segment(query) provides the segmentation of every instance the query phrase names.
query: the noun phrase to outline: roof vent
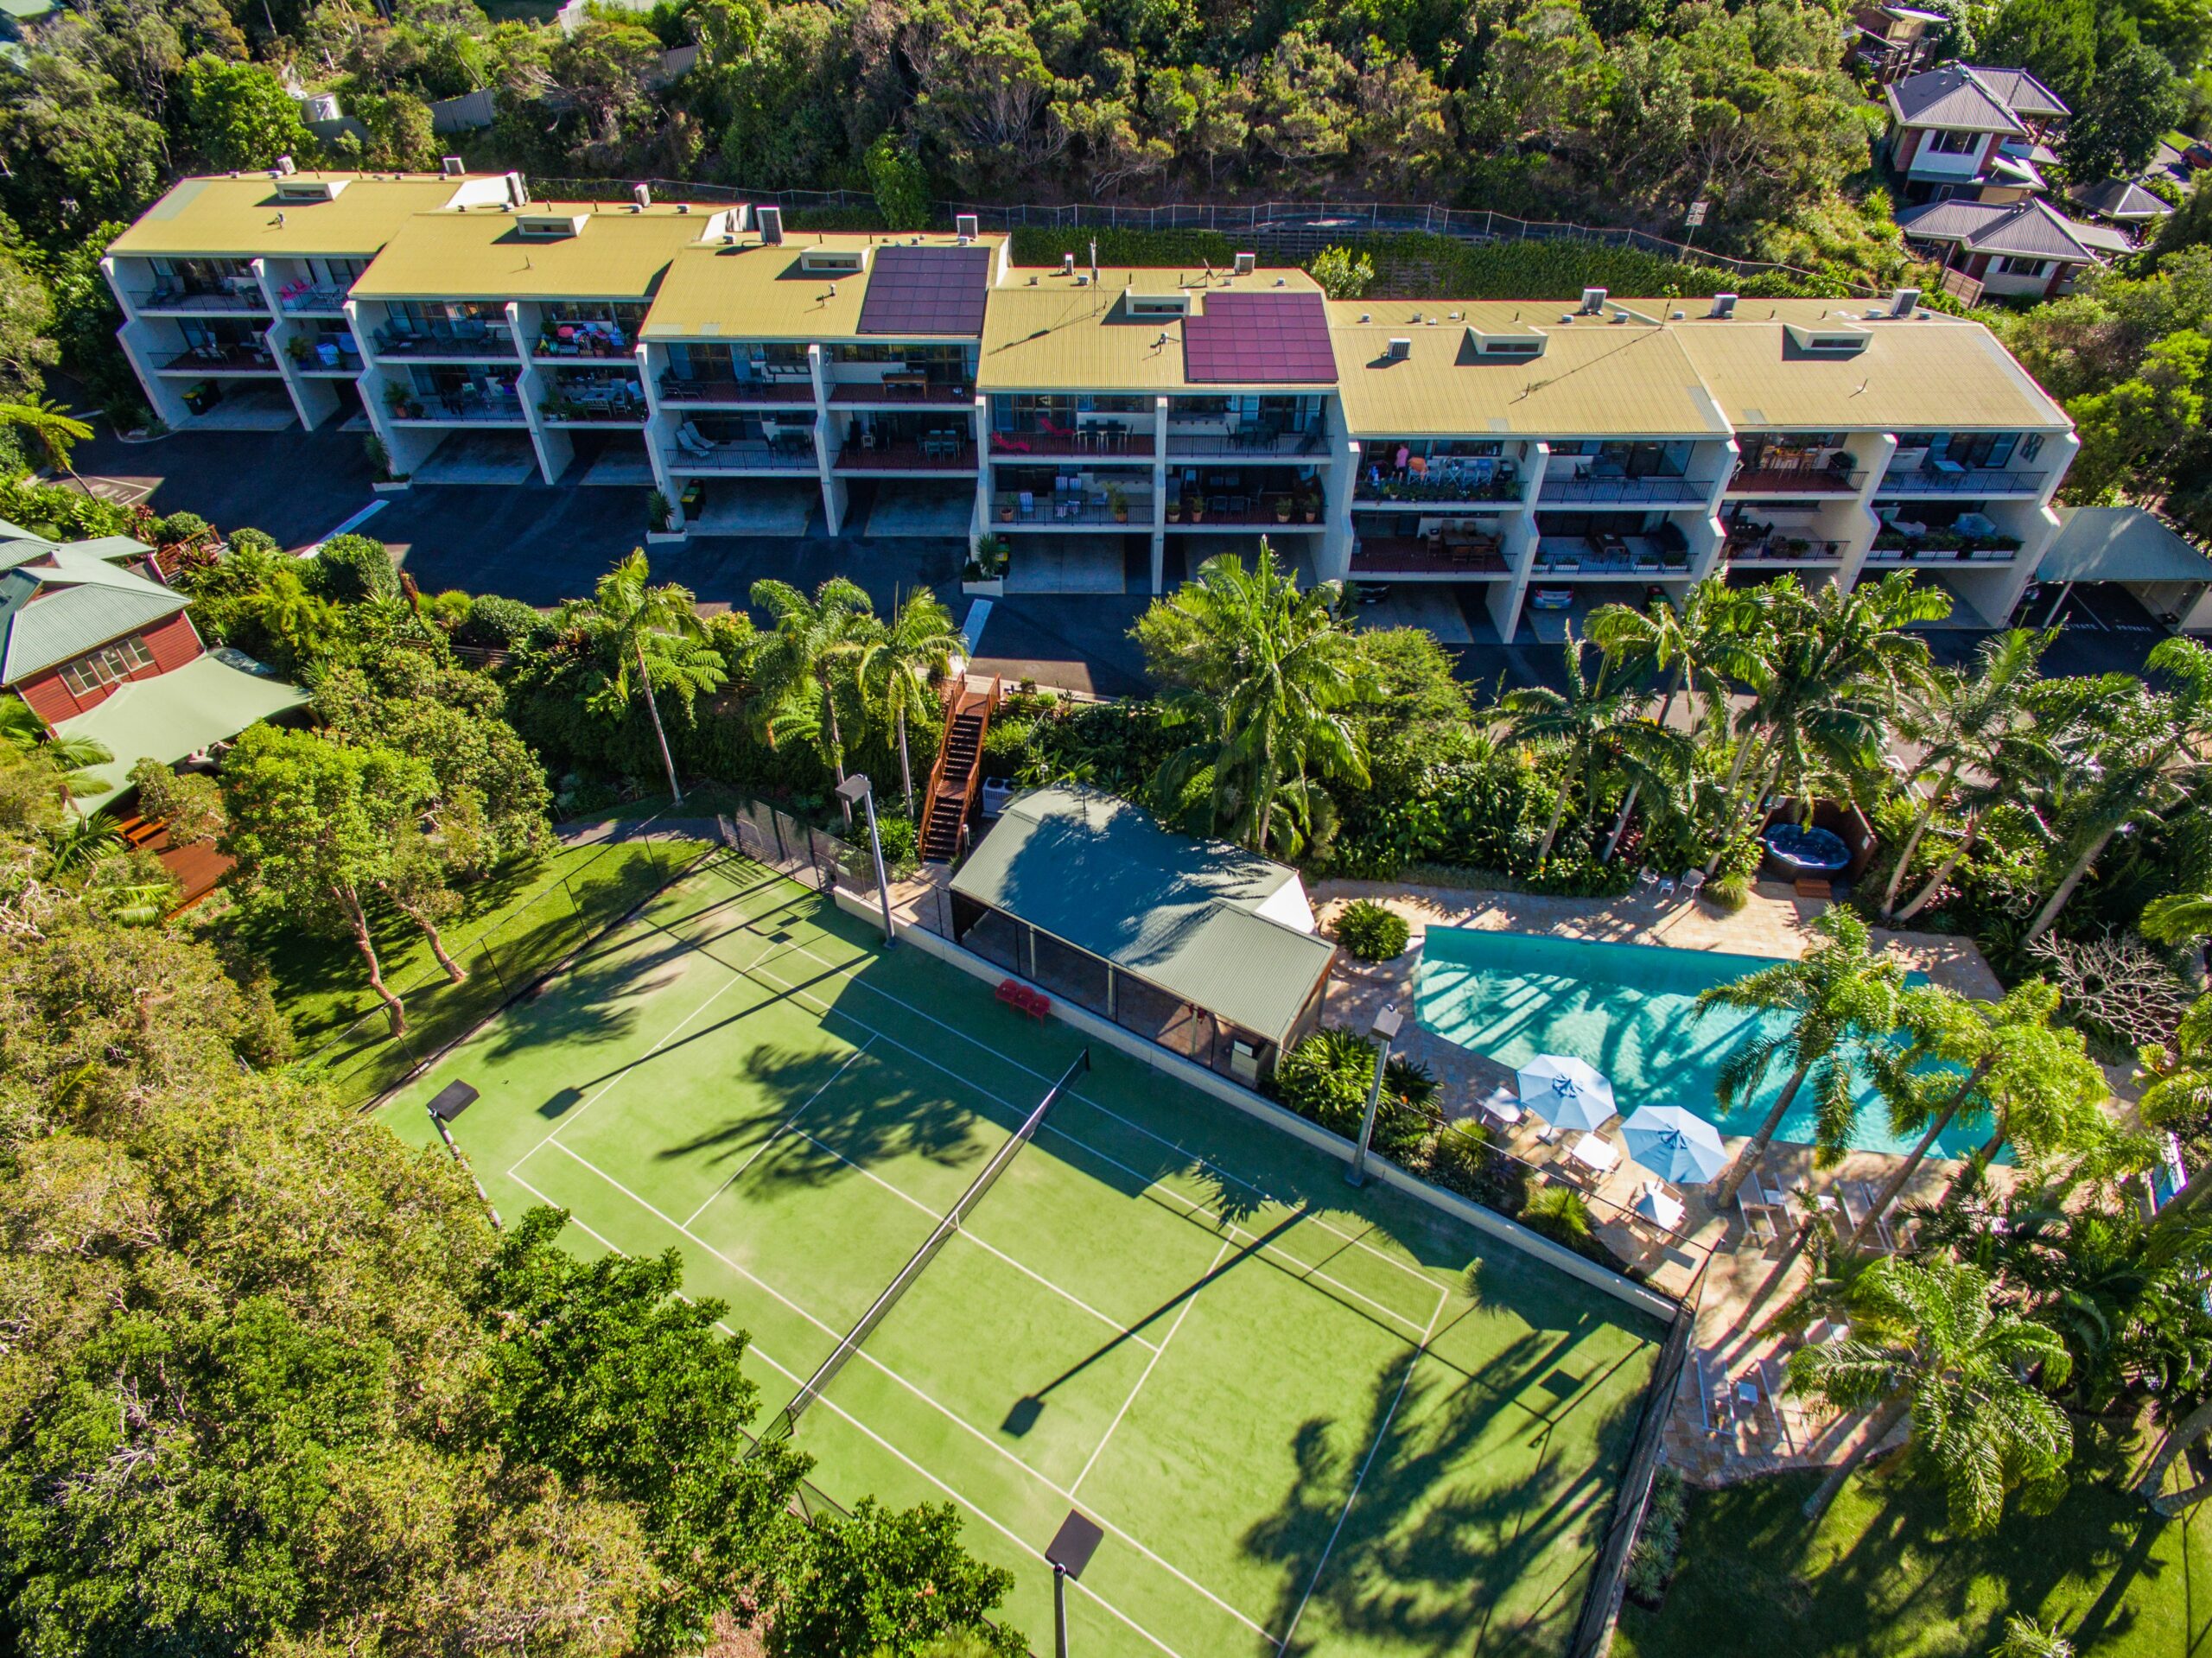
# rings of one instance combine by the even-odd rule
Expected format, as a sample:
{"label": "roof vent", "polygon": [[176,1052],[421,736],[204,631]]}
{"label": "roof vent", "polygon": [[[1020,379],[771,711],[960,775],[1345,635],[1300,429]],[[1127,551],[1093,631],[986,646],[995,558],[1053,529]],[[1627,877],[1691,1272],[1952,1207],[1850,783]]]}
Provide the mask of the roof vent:
{"label": "roof vent", "polygon": [[1075,270],[1076,256],[1071,251],[1065,254],[1061,264],[1061,274],[1065,275],[1072,275]]}
{"label": "roof vent", "polygon": [[1244,251],[1236,253],[1234,259],[1234,273],[1242,276],[1253,274],[1256,266],[1256,256],[1255,252]]}
{"label": "roof vent", "polygon": [[679,215],[688,215],[691,210],[690,203],[677,203],[674,211]]}
{"label": "roof vent", "polygon": [[441,156],[441,168],[443,175],[448,177],[461,177],[465,175],[465,165],[462,158],[457,156]]}
{"label": "roof vent", "polygon": [[1409,359],[1412,342],[1409,337],[1394,337],[1389,340],[1385,361],[1402,361]]}
{"label": "roof vent", "polygon": [[642,211],[650,206],[652,199],[649,187],[642,182],[634,186],[632,192],[632,203],[636,210]]}
{"label": "roof vent", "polygon": [[964,241],[973,241],[980,233],[979,214],[970,213],[961,213],[955,216],[955,236]]}
{"label": "roof vent", "polygon": [[816,246],[802,250],[799,261],[801,270],[813,274],[833,276],[858,276],[867,266],[868,252],[867,249]]}
{"label": "roof vent", "polygon": [[1913,314],[1920,302],[1921,289],[1910,288],[1898,288],[1892,295],[1891,314],[1895,317],[1908,317]]}
{"label": "roof vent", "polygon": [[1732,315],[1739,295],[1732,293],[1719,293],[1713,296],[1709,316],[1714,319],[1727,319]]}
{"label": "roof vent", "polygon": [[1608,296],[1608,291],[1605,288],[1590,287],[1583,289],[1579,311],[1579,314],[1593,315],[1599,314]]}
{"label": "roof vent", "polygon": [[1126,293],[1124,302],[1127,314],[1133,317],[1181,317],[1190,314],[1191,301],[1188,291],[1143,293],[1131,289]]}
{"label": "roof vent", "polygon": [[1865,328],[1825,321],[1817,324],[1784,323],[1789,338],[1800,352],[1830,357],[1854,355],[1866,350],[1870,336]]}
{"label": "roof vent", "polygon": [[563,239],[580,235],[588,216],[584,214],[524,213],[518,213],[516,219],[517,234],[525,238],[544,240]]}
{"label": "roof vent", "polygon": [[763,206],[755,209],[755,219],[764,245],[780,245],[784,239],[784,226],[780,206]]}
{"label": "roof vent", "polygon": [[1528,361],[1543,354],[1547,337],[1539,330],[1520,324],[1508,331],[1485,332],[1470,324],[1465,330],[1466,341],[1477,358],[1495,361]]}
{"label": "roof vent", "polygon": [[326,179],[296,176],[280,179],[276,186],[276,200],[288,205],[329,201],[334,200],[348,181],[343,179]]}

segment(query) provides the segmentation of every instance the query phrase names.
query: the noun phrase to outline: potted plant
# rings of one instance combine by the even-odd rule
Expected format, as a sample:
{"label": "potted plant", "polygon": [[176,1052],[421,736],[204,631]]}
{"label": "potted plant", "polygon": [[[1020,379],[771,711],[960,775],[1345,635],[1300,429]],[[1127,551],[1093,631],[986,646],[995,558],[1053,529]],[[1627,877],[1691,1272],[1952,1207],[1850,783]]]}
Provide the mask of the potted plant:
{"label": "potted plant", "polygon": [[1014,519],[1016,507],[1011,500],[1001,504],[997,510],[999,522],[1010,523]]}
{"label": "potted plant", "polygon": [[668,498],[658,488],[650,492],[648,499],[648,517],[650,528],[652,531],[664,534],[670,531],[672,520],[672,508]]}
{"label": "potted plant", "polygon": [[1179,497],[1169,500],[1166,506],[1166,518],[1168,523],[1179,523],[1182,515],[1182,505]]}
{"label": "potted plant", "polygon": [[963,572],[963,588],[965,593],[993,595],[1003,593],[1003,580],[1010,557],[1010,544],[1004,537],[992,532],[975,538]]}
{"label": "potted plant", "polygon": [[288,355],[295,363],[305,363],[309,354],[309,346],[305,335],[296,334],[288,339],[285,348]]}
{"label": "potted plant", "polygon": [[1107,492],[1109,507],[1117,523],[1127,523],[1128,516],[1128,507],[1126,495],[1118,486],[1109,486]]}
{"label": "potted plant", "polygon": [[1292,502],[1290,497],[1285,495],[1277,497],[1274,502],[1275,521],[1280,524],[1288,524],[1292,515]]}
{"label": "potted plant", "polygon": [[1194,524],[1203,522],[1205,511],[1204,498],[1194,494],[1186,498],[1186,505],[1190,519]]}
{"label": "potted plant", "polygon": [[1311,524],[1317,521],[1321,499],[1317,492],[1310,492],[1302,498],[1303,521]]}

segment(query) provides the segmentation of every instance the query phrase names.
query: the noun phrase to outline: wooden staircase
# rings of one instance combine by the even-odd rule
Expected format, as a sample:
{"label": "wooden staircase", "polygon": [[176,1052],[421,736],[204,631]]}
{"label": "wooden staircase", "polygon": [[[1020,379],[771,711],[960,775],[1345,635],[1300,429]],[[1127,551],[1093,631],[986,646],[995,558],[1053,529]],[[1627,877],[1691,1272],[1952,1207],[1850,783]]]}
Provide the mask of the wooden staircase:
{"label": "wooden staircase", "polygon": [[949,864],[959,855],[963,827],[967,823],[981,785],[981,754],[991,717],[1001,698],[1001,683],[995,677],[986,689],[964,677],[948,692],[946,716],[938,757],[929,780],[921,829],[921,854],[925,861]]}

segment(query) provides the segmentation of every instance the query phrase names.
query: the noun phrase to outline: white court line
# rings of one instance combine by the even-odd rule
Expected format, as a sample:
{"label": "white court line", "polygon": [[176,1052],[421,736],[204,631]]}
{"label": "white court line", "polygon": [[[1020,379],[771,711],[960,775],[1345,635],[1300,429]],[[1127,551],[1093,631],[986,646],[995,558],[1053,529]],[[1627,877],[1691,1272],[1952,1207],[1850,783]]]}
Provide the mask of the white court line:
{"label": "white court line", "polygon": [[[1153,1350],[1153,1356],[1124,1401],[1070,1490],[1071,1499],[1079,1491],[1093,1466],[1149,1379],[1154,1369],[1197,1299],[1197,1295],[1205,1280],[1202,1280],[1191,1291],[1160,1345]],[[1231,1246],[1225,1239],[1207,1270],[1206,1278],[1210,1279]]]}
{"label": "white court line", "polygon": [[[816,1403],[841,1419],[994,1528],[1040,1564],[1048,1564],[1043,1553],[986,1512],[975,1500],[961,1493],[828,1399],[817,1396]],[[1095,1591],[1071,1579],[1078,1590],[1171,1658],[1183,1658],[1181,1655]],[[748,1332],[743,1333],[747,1356],[755,1356],[795,1385],[803,1385],[804,1380],[775,1360]],[[627,1256],[628,1252],[571,1214],[571,1223],[615,1255]],[[519,1176],[508,1177],[550,1207],[563,1207]],[[734,1339],[741,1334],[719,1318],[715,1326]],[[677,1298],[695,1305],[693,1299],[678,1290]]]}
{"label": "white court line", "polygon": [[[581,1155],[561,1140],[548,1142],[620,1192],[835,1340],[842,1340],[842,1334]],[[855,1349],[855,1356],[910,1393],[1073,1507],[1072,1497],[1054,1482],[869,1352],[865,1346]],[[1133,1549],[1280,1649],[1281,1643],[1269,1631],[1103,1516],[1092,1515],[1102,1527]]]}
{"label": "white court line", "polygon": [[[1418,1268],[1379,1250],[1300,1204],[1294,1205],[1251,1179],[1242,1177],[1199,1152],[1196,1152],[1071,1089],[1069,1095],[1104,1115],[1178,1153],[1229,1181],[1273,1203],[1303,1211],[1312,1223],[1405,1274],[1433,1286],[1435,1281]],[[833,973],[914,1014],[1025,1073],[1048,1082],[1055,1079],[895,994],[868,982],[853,971],[792,941],[788,949],[806,955]],[[825,1008],[837,1013],[869,1030],[875,1027],[817,996],[812,999]],[[800,996],[811,994],[802,988],[778,981],[785,989]],[[766,952],[747,972],[766,971],[760,965],[772,951]],[[1000,1098],[976,1085],[988,1098]],[[938,1065],[950,1075],[959,1075],[945,1066]],[[885,1039],[906,1048],[886,1035]]]}
{"label": "white court line", "polygon": [[[1359,1300],[1410,1331],[1414,1328],[1410,1318],[1274,1245],[1262,1242],[1259,1235],[1222,1218],[1164,1184],[1161,1178],[1147,1178],[1142,1171],[1125,1163],[1049,1121],[1040,1126],[1039,1133],[1050,1133],[1082,1149],[1089,1154],[1145,1182],[1139,1195],[1157,1192],[1183,1205],[1187,1214],[1202,1217],[1218,1233],[1259,1245],[1261,1254],[1288,1266],[1293,1276],[1328,1285],[1344,1295]],[[771,979],[793,997],[815,1001],[827,1012],[834,1013],[871,1034],[871,1039],[879,1039],[942,1072],[961,1084],[1011,1112],[1019,1110],[1011,1102],[915,1048],[912,1048],[855,1014],[849,1013],[800,987],[785,981],[757,963],[751,972]],[[1387,1261],[1390,1258],[1363,1246],[1357,1246],[1358,1242],[1315,1217],[1310,1210],[1285,1204],[1286,1210],[1300,1217],[1300,1224],[1311,1223],[1362,1248],[1377,1259]],[[1422,1284],[1434,1290],[1436,1281],[1415,1272],[1414,1275]],[[1099,1106],[1102,1114],[1112,1117],[1114,1114]],[[1270,1201],[1282,1202],[1270,1196]]]}
{"label": "white court line", "polygon": [[874,1039],[872,1034],[863,1041],[811,1095],[734,1172],[686,1218],[684,1223],[687,1227],[732,1185],[747,1172],[775,1142],[866,1051]]}
{"label": "white court line", "polygon": [[[976,1236],[963,1225],[957,1227],[953,1235],[992,1255],[1117,1333],[1156,1353],[1154,1344],[1046,1277]],[[790,1132],[812,1144],[938,1223],[946,1217],[802,1128],[791,1127]]]}
{"label": "white court line", "polygon": [[1448,1301],[1448,1294],[1440,1299],[1418,1347],[1408,1360],[1390,1406],[1368,1451],[1306,1592],[1277,1650],[1288,1644],[1316,1589],[1376,1454],[1389,1429],[1414,1370],[1426,1352],[1434,1331],[1435,1321]]}

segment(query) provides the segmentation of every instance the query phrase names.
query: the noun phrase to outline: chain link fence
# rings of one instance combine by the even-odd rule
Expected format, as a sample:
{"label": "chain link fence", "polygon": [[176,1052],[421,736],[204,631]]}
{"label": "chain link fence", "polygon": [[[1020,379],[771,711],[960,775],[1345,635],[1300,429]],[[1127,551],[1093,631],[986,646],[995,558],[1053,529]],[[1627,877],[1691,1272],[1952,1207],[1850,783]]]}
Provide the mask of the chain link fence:
{"label": "chain link fence", "polygon": [[[1749,275],[1776,273],[1825,283],[1836,279],[1786,264],[1734,257],[1635,228],[1530,220],[1489,209],[1450,207],[1434,204],[1325,200],[1138,205],[1105,203],[995,204],[942,200],[931,203],[932,225],[948,229],[957,214],[974,214],[983,232],[1027,228],[1213,232],[1249,239],[1257,251],[1308,255],[1348,238],[1420,232],[1470,241],[1580,240]],[[643,181],[654,194],[708,204],[777,206],[788,213],[872,213],[877,206],[872,192],[849,189],[758,191],[696,181],[655,178]],[[606,179],[546,179],[532,181],[535,192],[547,200],[628,201],[636,181]],[[1876,289],[1850,283],[1853,292],[1872,295]]]}
{"label": "chain link fence", "polygon": [[298,1065],[347,1104],[363,1106],[378,1097],[486,1018],[528,992],[560,964],[683,873],[709,850],[697,838],[645,821],[625,828],[589,856],[561,870],[547,886],[474,937],[447,949],[467,975],[460,984],[435,968],[393,989],[406,1010],[405,1030],[395,1035],[381,1005],[362,1014]]}
{"label": "chain link fence", "polygon": [[807,823],[766,803],[747,799],[732,807],[721,820],[724,842],[733,848],[823,895],[838,888],[874,903],[875,893],[873,861],[861,827],[855,840],[847,840]]}

